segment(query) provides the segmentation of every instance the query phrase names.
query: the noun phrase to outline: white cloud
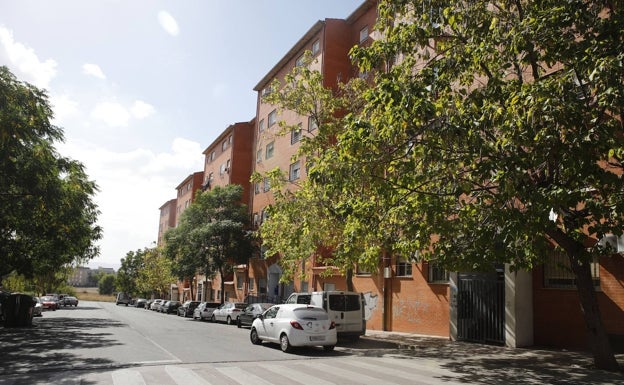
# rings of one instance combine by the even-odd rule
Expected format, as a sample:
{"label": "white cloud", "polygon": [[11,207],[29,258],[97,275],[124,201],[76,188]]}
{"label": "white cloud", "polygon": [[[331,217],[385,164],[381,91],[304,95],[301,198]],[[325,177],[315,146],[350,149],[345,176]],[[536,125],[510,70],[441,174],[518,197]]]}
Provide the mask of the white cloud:
{"label": "white cloud", "polygon": [[0,46],[2,46],[4,52],[0,52],[0,59],[3,59],[6,54],[6,59],[10,68],[15,72],[17,77],[31,83],[40,88],[49,88],[49,83],[56,75],[57,62],[51,58],[41,62],[33,49],[21,43],[15,41],[13,37],[13,32],[0,25]]}
{"label": "white cloud", "polygon": [[106,79],[106,77],[101,69],[97,64],[86,63],[82,65],[83,72],[84,74],[96,77],[100,79]]}
{"label": "white cloud", "polygon": [[54,115],[54,124],[60,125],[63,121],[69,117],[76,115],[78,112],[78,102],[74,101],[69,96],[64,94],[65,95],[50,95],[50,102],[53,107]]}
{"label": "white cloud", "polygon": [[94,200],[101,212],[98,223],[104,230],[104,236],[101,242],[101,256],[92,262],[98,264],[118,265],[118,261],[129,251],[151,246],[157,239],[159,214],[158,208],[171,199],[175,198],[175,187],[190,174],[203,169],[203,154],[199,143],[181,138],[175,138],[169,151],[157,152],[144,148],[138,148],[131,151],[119,152],[84,141],[68,141],[57,146],[61,154],[80,161],[85,165],[89,177],[96,182],[100,190]]}
{"label": "white cloud", "polygon": [[136,118],[139,119],[143,119],[149,116],[154,114],[155,110],[153,106],[147,103],[140,100],[136,100],[131,108],[132,115]]}
{"label": "white cloud", "polygon": [[173,36],[179,36],[179,28],[177,22],[173,16],[166,11],[160,11],[158,14],[158,20],[162,28],[169,34]]}
{"label": "white cloud", "polygon": [[127,127],[130,118],[130,114],[126,108],[120,104],[115,102],[102,102],[97,104],[91,113],[91,117],[98,120],[102,121],[108,125],[112,127]]}

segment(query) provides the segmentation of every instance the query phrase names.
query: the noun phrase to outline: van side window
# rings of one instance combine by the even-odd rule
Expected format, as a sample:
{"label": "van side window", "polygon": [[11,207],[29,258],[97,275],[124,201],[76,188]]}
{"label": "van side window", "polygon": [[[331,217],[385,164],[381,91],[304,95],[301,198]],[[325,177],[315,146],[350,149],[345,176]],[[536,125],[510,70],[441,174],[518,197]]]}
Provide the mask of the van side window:
{"label": "van side window", "polygon": [[305,304],[309,305],[311,300],[311,295],[301,295],[297,297],[297,304]]}

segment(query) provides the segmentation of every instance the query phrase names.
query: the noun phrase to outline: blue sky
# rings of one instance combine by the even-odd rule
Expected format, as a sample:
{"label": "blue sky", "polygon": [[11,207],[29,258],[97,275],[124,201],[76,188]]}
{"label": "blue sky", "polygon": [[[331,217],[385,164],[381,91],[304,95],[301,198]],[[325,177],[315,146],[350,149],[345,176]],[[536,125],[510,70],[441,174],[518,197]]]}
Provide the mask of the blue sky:
{"label": "blue sky", "polygon": [[60,153],[82,162],[101,190],[95,199],[101,211],[99,223],[104,229],[104,239],[100,242],[101,256],[89,262],[90,266],[116,267],[128,251],[153,246],[158,232],[159,206],[175,196],[175,187],[192,172],[203,170],[203,150],[231,123],[250,120],[255,115],[256,95],[253,88],[315,22],[327,18],[347,18],[364,0],[189,0],[185,1],[111,0],[0,0],[0,65],[7,65],[19,79],[46,89],[55,112],[55,124],[65,129],[66,142],[57,146]]}

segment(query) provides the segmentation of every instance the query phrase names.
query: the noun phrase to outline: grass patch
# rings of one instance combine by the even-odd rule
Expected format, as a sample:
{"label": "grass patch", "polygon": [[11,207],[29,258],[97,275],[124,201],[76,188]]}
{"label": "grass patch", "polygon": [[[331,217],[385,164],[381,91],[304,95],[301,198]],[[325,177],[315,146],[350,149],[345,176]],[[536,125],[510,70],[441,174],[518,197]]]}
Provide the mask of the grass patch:
{"label": "grass patch", "polygon": [[76,292],[76,297],[80,300],[84,301],[107,302],[115,302],[116,298],[114,295],[103,295],[98,293],[98,288],[75,288]]}

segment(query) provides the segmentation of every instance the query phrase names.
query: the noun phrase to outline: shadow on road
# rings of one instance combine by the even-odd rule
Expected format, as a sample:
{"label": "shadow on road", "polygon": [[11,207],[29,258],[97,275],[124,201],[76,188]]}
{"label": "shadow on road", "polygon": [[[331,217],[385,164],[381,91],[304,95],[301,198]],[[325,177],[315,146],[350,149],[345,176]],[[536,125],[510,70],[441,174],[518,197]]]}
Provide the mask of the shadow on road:
{"label": "shadow on road", "polygon": [[101,367],[114,363],[107,359],[79,357],[71,352],[77,349],[96,349],[120,344],[111,337],[112,333],[108,332],[97,332],[98,329],[105,329],[123,326],[123,324],[110,319],[90,318],[74,318],[62,317],[44,318],[34,320],[32,327],[20,328],[0,328],[0,375],[19,373],[24,373],[35,370],[39,372],[44,371],[56,371],[76,367]]}

